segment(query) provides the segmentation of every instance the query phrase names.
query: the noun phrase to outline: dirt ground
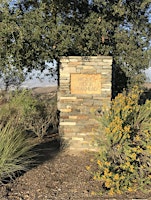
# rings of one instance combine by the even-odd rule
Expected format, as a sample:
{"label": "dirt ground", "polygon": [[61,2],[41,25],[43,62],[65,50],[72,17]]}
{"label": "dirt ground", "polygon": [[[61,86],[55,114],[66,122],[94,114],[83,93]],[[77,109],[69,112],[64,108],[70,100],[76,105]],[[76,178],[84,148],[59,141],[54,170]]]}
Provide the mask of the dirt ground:
{"label": "dirt ground", "polygon": [[[65,149],[60,148],[60,143],[58,139],[53,140],[47,139],[42,142],[37,148],[39,155],[37,158],[37,165],[11,182],[6,183],[0,186],[0,200],[106,200],[110,199],[123,200],[137,200],[135,199],[144,200],[151,200],[151,191],[149,194],[145,194],[139,191],[135,193],[130,193],[124,194],[120,196],[106,196],[105,194],[101,196],[92,194],[95,192],[98,193],[101,188],[101,183],[97,181],[93,180],[93,175],[86,170],[86,166],[91,166],[93,172],[97,168],[96,164],[91,161],[95,158],[94,153],[90,152],[80,152],[78,153],[74,152],[70,152]],[[55,91],[56,88],[47,88],[47,93]],[[35,88],[34,92],[39,92],[41,93],[44,89]]]}
{"label": "dirt ground", "polygon": [[95,157],[94,153],[90,152],[69,153],[69,151],[60,149],[60,143],[56,140],[44,142],[38,147],[39,155],[39,161],[38,165],[22,175],[15,180],[6,184],[0,186],[0,200],[105,200],[110,199],[129,200],[127,199],[135,200],[133,199],[150,200],[151,198],[151,194],[144,194],[138,191],[137,193],[125,194],[121,196],[116,196],[110,197],[105,195],[101,196],[97,195],[93,195],[94,192],[99,192],[101,185],[98,181],[93,180],[92,174],[86,170],[86,166],[91,166],[94,171],[96,169],[96,165],[92,161]]}

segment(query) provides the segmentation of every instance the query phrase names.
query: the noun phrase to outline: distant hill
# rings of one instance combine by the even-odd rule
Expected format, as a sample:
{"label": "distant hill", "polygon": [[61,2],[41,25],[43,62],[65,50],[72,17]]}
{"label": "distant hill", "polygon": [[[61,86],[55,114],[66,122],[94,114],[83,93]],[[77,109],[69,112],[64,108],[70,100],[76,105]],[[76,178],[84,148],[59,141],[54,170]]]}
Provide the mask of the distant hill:
{"label": "distant hill", "polygon": [[151,82],[145,82],[144,84],[144,88],[145,87],[149,89],[151,89]]}
{"label": "distant hill", "polygon": [[57,86],[52,86],[48,87],[38,87],[32,88],[32,92],[36,94],[48,94],[54,92],[58,91],[57,90]]}

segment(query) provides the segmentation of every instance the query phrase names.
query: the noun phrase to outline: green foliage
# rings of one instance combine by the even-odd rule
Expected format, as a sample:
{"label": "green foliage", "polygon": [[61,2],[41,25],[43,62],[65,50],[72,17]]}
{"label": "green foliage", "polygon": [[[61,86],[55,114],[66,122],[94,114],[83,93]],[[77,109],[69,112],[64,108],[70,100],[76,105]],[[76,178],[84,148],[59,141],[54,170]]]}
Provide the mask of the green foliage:
{"label": "green foliage", "polygon": [[151,175],[151,124],[151,101],[147,100],[145,104],[141,105],[137,104],[141,93],[138,87],[134,87],[127,95],[126,92],[121,93],[112,101],[110,110],[106,111],[102,117],[101,122],[102,123],[100,139],[99,140],[100,149],[98,159],[98,170],[95,174],[94,178],[101,181],[103,185],[104,190],[111,195],[115,193],[121,193],[125,191],[135,191],[139,189],[145,190],[145,186],[150,185]]}
{"label": "green foliage", "polygon": [[20,128],[12,126],[12,124],[14,121],[13,122],[9,122],[4,126],[0,126],[0,156],[0,182],[1,184],[3,180],[7,178],[11,178],[15,177],[16,172],[21,171],[26,171],[30,166],[31,168],[31,164],[34,164],[33,159],[36,154],[32,152],[34,145],[32,142],[32,138],[27,137],[21,130]]}
{"label": "green foliage", "polygon": [[17,22],[20,13],[19,10],[13,11],[9,6],[9,1],[2,0],[1,4],[0,9],[0,39],[0,68],[0,77],[4,82],[5,87],[7,90],[10,85],[17,85],[17,86],[22,82],[24,81],[24,74],[21,62],[21,56],[20,51],[22,47],[23,39],[23,27],[20,27],[20,26]]}
{"label": "green foliage", "polygon": [[[86,56],[93,55],[108,55],[113,56],[114,62],[113,70],[114,80],[119,80],[117,72],[121,69],[123,75],[125,75],[129,84],[143,81],[143,77],[141,75],[143,69],[148,68],[150,57],[150,32],[151,24],[149,21],[150,0],[141,0],[131,1],[127,0],[123,1],[119,0],[115,1],[99,0],[88,1],[90,0],[76,1],[62,0],[58,1],[36,0],[24,0],[20,1],[16,1],[16,5],[9,7],[9,1],[3,1],[1,8],[0,18],[1,22],[0,43],[0,53],[1,57],[0,64],[0,68],[1,74],[5,75],[5,71],[6,67],[12,70],[21,78],[25,68],[30,72],[34,69],[38,69],[42,71],[46,68],[45,61],[51,62],[54,58],[58,63],[61,56],[76,55]],[[122,91],[117,87],[118,83],[115,83],[113,89]],[[50,72],[53,74],[51,66],[49,68]]]}
{"label": "green foliage", "polygon": [[19,125],[21,129],[27,131],[31,131],[36,134],[39,138],[43,138],[47,133],[48,128],[51,126],[56,126],[57,124],[57,110],[56,106],[55,101],[52,100],[48,98],[44,99],[40,99],[35,96],[33,96],[31,92],[27,90],[23,90],[19,91],[18,90],[14,92],[16,93],[10,95],[9,100],[8,102],[4,104],[1,108],[0,117],[1,122],[5,123],[9,120],[16,119],[14,122],[14,128],[17,124],[18,127]]}

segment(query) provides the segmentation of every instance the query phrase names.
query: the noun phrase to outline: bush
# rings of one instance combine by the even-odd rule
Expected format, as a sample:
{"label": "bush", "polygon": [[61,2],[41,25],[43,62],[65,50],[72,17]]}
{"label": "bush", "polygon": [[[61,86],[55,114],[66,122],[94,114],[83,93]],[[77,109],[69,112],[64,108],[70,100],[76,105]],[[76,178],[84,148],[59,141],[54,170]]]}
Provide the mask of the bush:
{"label": "bush", "polygon": [[[6,122],[14,118],[16,118],[18,119],[14,121],[15,123],[20,124],[33,113],[37,112],[35,108],[37,103],[35,99],[32,98],[31,93],[27,90],[26,90],[18,91],[18,90],[13,93],[10,93],[9,96],[9,100],[5,103],[2,106],[0,112],[0,119],[3,124],[8,123]],[[16,126],[16,124],[13,125]]]}
{"label": "bush", "polygon": [[151,175],[151,101],[148,100],[144,105],[139,105],[138,102],[140,96],[140,92],[136,86],[127,94],[124,92],[120,94],[111,102],[111,109],[105,112],[100,120],[102,125],[101,129],[101,139],[98,140],[100,147],[100,149],[97,161],[98,167],[98,171],[95,173],[94,178],[102,182],[103,189],[111,195],[115,193],[121,193],[125,191],[135,191],[139,189],[145,190],[145,186],[150,185]]}
{"label": "bush", "polygon": [[57,115],[57,108],[56,99],[51,99],[45,96],[45,98],[37,98],[37,104],[35,107],[35,112],[30,113],[30,114],[23,122],[24,128],[25,126],[27,131],[28,130],[34,132],[38,137],[42,139],[46,134],[47,136],[48,131],[50,127],[53,128],[57,127],[58,120]]}
{"label": "bush", "polygon": [[13,178],[18,171],[26,171],[30,166],[33,162],[32,158],[36,155],[32,151],[32,149],[35,145],[31,142],[31,138],[27,137],[28,136],[23,133],[22,133],[20,129],[16,127],[17,128],[12,127],[11,123],[9,121],[5,126],[1,126],[0,129],[0,176],[0,182],[1,184],[3,180],[7,178]]}
{"label": "bush", "polygon": [[0,121],[4,123],[5,124],[9,120],[14,118],[18,119],[14,121],[18,124],[13,123],[15,128],[16,124],[18,126],[23,129],[22,130],[30,131],[34,132],[38,137],[43,138],[47,131],[47,130],[51,124],[51,126],[56,126],[57,122],[57,110],[56,105],[49,100],[49,102],[47,98],[42,100],[32,95],[30,91],[26,90],[21,90],[23,91],[17,91],[12,95],[10,95],[9,101],[2,106],[1,108],[0,117]]}

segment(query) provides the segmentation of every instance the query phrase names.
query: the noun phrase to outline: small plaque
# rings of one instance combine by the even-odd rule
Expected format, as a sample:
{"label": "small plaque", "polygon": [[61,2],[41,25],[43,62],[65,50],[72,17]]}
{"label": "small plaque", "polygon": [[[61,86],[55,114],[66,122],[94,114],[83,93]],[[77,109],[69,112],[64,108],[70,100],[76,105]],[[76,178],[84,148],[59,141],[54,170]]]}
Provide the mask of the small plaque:
{"label": "small plaque", "polygon": [[101,74],[71,74],[71,94],[101,94]]}

